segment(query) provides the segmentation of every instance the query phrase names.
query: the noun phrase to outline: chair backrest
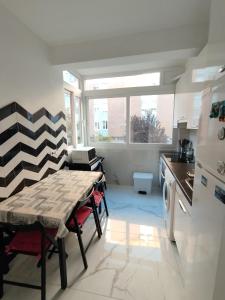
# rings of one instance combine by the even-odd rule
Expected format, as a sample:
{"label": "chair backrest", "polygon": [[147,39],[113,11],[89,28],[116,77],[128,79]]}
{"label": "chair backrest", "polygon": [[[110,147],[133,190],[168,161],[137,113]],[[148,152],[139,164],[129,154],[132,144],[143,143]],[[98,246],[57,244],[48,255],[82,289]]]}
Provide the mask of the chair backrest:
{"label": "chair backrest", "polygon": [[45,229],[41,224],[40,222],[36,221],[35,223],[29,224],[22,224],[16,225],[9,223],[0,222],[0,239],[2,243],[4,233],[12,232],[10,233],[15,234],[18,232],[22,232],[39,231],[41,235],[41,252],[43,256],[45,249],[45,243],[46,239],[49,239],[51,242],[51,240],[46,233]]}
{"label": "chair backrest", "polygon": [[40,222],[36,221],[35,223],[29,224],[19,224],[17,225],[9,223],[1,222],[0,223],[0,230],[4,232],[4,231],[15,232],[19,231],[22,232],[38,230],[42,233],[42,232],[44,233],[45,232],[44,228],[41,224]]}
{"label": "chair backrest", "polygon": [[69,217],[66,223],[66,225],[69,225],[72,219],[74,219],[74,217],[76,213],[77,210],[85,205],[90,202],[91,204],[95,203],[93,202],[94,200],[93,195],[94,191],[94,187],[93,187],[86,197],[77,202],[77,203]]}
{"label": "chair backrest", "polygon": [[104,187],[105,179],[104,175],[102,175],[102,176],[98,182],[95,182],[94,188],[96,189],[94,190],[97,190],[101,192],[104,192],[104,189],[105,185]]}

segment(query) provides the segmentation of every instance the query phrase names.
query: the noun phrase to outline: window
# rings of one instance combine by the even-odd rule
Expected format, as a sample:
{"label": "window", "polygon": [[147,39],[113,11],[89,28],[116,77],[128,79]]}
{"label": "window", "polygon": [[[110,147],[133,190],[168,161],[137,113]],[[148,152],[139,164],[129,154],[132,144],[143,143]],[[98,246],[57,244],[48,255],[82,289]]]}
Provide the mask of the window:
{"label": "window", "polygon": [[67,83],[78,89],[79,89],[79,79],[74,76],[74,75],[69,72],[65,70],[64,72],[63,70],[63,80]]}
{"label": "window", "polygon": [[103,121],[103,129],[108,129],[108,126],[107,121]]}
{"label": "window", "polygon": [[66,117],[67,137],[68,145],[70,146],[75,144],[80,145],[78,144],[83,144],[83,140],[82,121],[82,114],[81,99],[78,97],[74,97],[74,96],[73,92],[66,90],[64,90],[64,95],[65,111]]}
{"label": "window", "polygon": [[89,134],[90,142],[114,142],[121,143],[125,142],[126,134],[126,97],[116,98],[94,99],[89,99]]}
{"label": "window", "polygon": [[130,97],[130,143],[159,143],[172,144],[173,118],[174,95],[170,94],[168,95],[158,95],[138,96],[134,96]]}
{"label": "window", "polygon": [[209,67],[202,68],[196,69],[195,68],[192,72],[192,82],[204,82],[212,80],[215,80],[219,73],[221,66],[211,66]]}
{"label": "window", "polygon": [[96,131],[98,129],[100,129],[100,127],[99,122],[95,122],[95,127]]}
{"label": "window", "polygon": [[72,139],[73,133],[72,116],[72,111],[71,104],[72,96],[73,96],[72,92],[65,90],[64,89],[64,94],[65,112],[66,119],[67,135],[67,139],[68,145],[73,145],[73,141]]}
{"label": "window", "polygon": [[76,140],[76,144],[83,144],[83,136],[82,123],[83,125],[82,118],[82,110],[81,99],[79,97],[75,97],[74,99],[75,103],[75,108],[74,106],[75,114],[75,126],[76,134],[75,132]]}
{"label": "window", "polygon": [[137,75],[127,76],[116,77],[106,78],[90,79],[85,81],[85,90],[94,90],[105,89],[124,88],[133,87],[154,86],[159,86],[160,84],[160,72],[155,72],[153,73],[141,74]]}

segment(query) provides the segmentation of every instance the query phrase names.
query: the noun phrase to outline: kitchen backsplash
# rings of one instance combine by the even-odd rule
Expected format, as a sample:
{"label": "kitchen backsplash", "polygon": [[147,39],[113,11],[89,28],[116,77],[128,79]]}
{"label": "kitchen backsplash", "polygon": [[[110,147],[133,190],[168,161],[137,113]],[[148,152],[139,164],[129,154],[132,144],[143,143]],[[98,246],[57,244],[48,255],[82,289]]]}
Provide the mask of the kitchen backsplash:
{"label": "kitchen backsplash", "polygon": [[194,129],[192,129],[182,128],[182,127],[177,129],[177,151],[179,148],[179,142],[178,144],[179,139],[187,139],[191,141],[193,143],[194,155],[196,155],[197,140],[197,136],[198,130]]}
{"label": "kitchen backsplash", "polygon": [[0,109],[0,201],[30,185],[55,172],[65,166],[67,158],[67,137],[66,133],[65,116],[61,110],[57,115],[53,116],[43,107],[34,114],[29,113],[25,108],[14,102]]}

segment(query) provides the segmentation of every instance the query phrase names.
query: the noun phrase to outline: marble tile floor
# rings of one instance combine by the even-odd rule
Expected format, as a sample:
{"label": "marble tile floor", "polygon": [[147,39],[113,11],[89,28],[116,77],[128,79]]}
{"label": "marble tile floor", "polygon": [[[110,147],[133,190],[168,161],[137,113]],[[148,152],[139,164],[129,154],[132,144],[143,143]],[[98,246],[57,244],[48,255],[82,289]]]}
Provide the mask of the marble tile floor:
{"label": "marble tile floor", "polygon": [[[109,218],[103,218],[103,235],[100,240],[95,237],[87,253],[87,258],[89,266],[88,270],[84,272],[78,244],[74,235],[69,234],[66,240],[66,249],[69,256],[67,260],[68,276],[68,288],[63,292],[60,288],[60,281],[57,254],[47,261],[47,299],[56,300],[92,300],[108,300],[112,299],[123,300],[177,300],[184,299],[185,292],[179,266],[179,259],[176,247],[168,241],[162,216],[163,212],[162,199],[159,192],[154,192],[151,196],[135,194],[132,187],[110,185],[107,191],[107,200],[110,214]],[[20,255],[12,262],[10,272],[7,276],[7,279],[24,281],[30,283],[40,283],[40,270],[36,268],[36,262],[35,258]],[[40,291],[5,285],[5,294],[3,299],[30,300],[40,299]],[[84,228],[83,239],[86,245],[94,229],[94,223],[91,219]]]}

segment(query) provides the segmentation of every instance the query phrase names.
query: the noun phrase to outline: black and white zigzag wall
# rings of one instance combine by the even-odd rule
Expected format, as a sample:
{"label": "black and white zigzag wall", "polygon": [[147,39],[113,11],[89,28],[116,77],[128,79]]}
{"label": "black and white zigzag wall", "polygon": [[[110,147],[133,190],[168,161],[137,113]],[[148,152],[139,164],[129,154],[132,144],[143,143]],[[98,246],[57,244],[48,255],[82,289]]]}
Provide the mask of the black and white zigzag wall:
{"label": "black and white zigzag wall", "polygon": [[65,121],[65,116],[63,112],[59,112],[56,116],[52,116],[44,107],[33,114],[30,113],[17,103],[14,102],[0,109],[0,201],[22,190],[25,186],[29,186],[65,166],[67,155],[67,145]]}

